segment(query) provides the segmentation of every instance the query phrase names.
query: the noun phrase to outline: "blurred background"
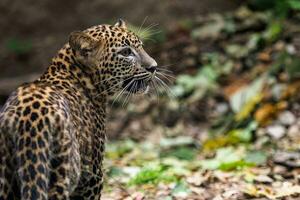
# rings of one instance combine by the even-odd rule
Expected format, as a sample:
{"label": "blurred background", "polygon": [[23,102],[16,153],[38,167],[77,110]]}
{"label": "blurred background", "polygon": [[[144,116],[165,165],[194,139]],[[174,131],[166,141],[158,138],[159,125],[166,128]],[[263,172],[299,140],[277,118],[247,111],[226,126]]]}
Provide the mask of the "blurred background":
{"label": "blurred background", "polygon": [[158,83],[148,96],[134,97],[126,104],[122,98],[110,103],[108,107],[109,116],[107,153],[105,162],[106,176],[106,185],[103,199],[160,199],[164,200],[181,199],[204,200],[241,199],[299,199],[300,183],[299,171],[300,165],[300,103],[299,99],[300,79],[300,0],[146,0],[142,1],[122,0],[92,0],[88,1],[70,0],[61,1],[46,0],[34,1],[0,0],[0,7],[0,62],[0,107],[4,104],[9,94],[20,84],[37,78],[46,68],[57,51],[67,40],[69,33],[75,30],[82,30],[91,26],[104,23],[113,24],[120,18],[126,20],[131,30],[138,33],[144,41],[146,49],[166,71],[161,78],[164,83]]}
{"label": "blurred background", "polygon": [[[37,2],[33,0],[20,1],[16,0],[0,0],[0,7],[1,16],[0,23],[1,30],[0,35],[0,53],[1,67],[0,79],[5,78],[12,78],[21,76],[20,78],[31,79],[42,72],[48,65],[50,60],[61,46],[67,41],[69,33],[75,30],[82,30],[91,26],[104,23],[115,23],[117,19],[122,18],[137,26],[141,25],[145,19],[144,27],[153,24],[157,24],[155,29],[166,30],[171,30],[176,27],[178,21],[191,18],[200,14],[234,9],[239,5],[238,0],[220,1],[222,0],[206,0],[202,1],[190,0],[186,2],[177,0],[168,0],[164,1],[154,0],[139,1],[125,0],[114,0],[110,1],[92,0],[88,2],[76,0],[67,0],[62,3],[58,1],[44,0]],[[6,87],[9,82],[2,86],[0,90],[0,95],[7,95],[17,84],[11,83],[13,87]],[[3,102],[3,97],[0,102]]]}

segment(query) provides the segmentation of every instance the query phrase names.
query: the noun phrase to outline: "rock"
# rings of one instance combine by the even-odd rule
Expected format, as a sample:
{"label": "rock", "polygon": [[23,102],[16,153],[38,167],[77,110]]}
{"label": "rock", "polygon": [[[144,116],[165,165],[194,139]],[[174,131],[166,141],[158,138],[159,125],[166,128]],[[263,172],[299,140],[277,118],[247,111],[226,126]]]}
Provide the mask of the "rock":
{"label": "rock", "polygon": [[258,128],[256,131],[256,135],[258,136],[262,136],[266,135],[266,131],[267,132],[265,128]]}
{"label": "rock", "polygon": [[279,121],[284,125],[292,125],[294,122],[295,124],[296,118],[292,112],[288,111],[286,111],[282,112],[279,116]]}
{"label": "rock", "polygon": [[228,112],[229,109],[228,104],[224,103],[221,103],[217,104],[216,108],[216,112],[220,115],[225,113]]}
{"label": "rock", "polygon": [[292,152],[278,151],[280,152],[276,152],[273,156],[273,161],[277,164],[284,165],[282,166],[298,168],[300,167],[300,154],[297,152],[296,151]]}
{"label": "rock", "polygon": [[300,126],[300,120],[298,119],[296,123],[298,126],[299,128]]}
{"label": "rock", "polygon": [[276,174],[281,174],[279,175],[284,174],[287,172],[287,168],[283,166],[275,165],[273,169],[273,173]]}
{"label": "rock", "polygon": [[274,85],[274,87],[273,87],[271,92],[272,92],[273,97],[277,100],[281,100],[280,99],[284,90],[286,90],[286,86],[287,88],[286,84],[282,84],[278,83],[279,84]]}
{"label": "rock", "polygon": [[287,45],[286,48],[287,52],[292,55],[295,55],[296,53],[296,49],[294,45]]}
{"label": "rock", "polygon": [[295,124],[296,125],[293,125],[288,128],[287,135],[292,139],[299,139],[300,137],[300,133],[299,126]]}
{"label": "rock", "polygon": [[272,183],[273,181],[273,179],[266,175],[259,175],[254,178],[254,179],[256,182],[263,183]]}
{"label": "rock", "polygon": [[240,198],[242,195],[241,190],[238,188],[229,188],[222,194],[222,198],[223,197],[226,199],[240,199]]}
{"label": "rock", "polygon": [[286,133],[286,129],[281,125],[272,125],[267,127],[267,131],[268,135],[269,135],[273,138],[275,139],[279,139],[283,137]]}

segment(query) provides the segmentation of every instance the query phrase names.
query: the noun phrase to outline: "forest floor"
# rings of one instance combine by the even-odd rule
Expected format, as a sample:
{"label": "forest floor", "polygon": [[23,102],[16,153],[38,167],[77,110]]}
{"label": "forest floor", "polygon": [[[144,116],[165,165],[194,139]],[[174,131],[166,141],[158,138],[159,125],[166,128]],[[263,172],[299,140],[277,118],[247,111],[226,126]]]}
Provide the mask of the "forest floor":
{"label": "forest floor", "polygon": [[[162,68],[172,71],[173,75],[166,71],[159,77],[169,85],[167,86],[158,81],[157,86],[149,95],[131,98],[128,104],[121,99],[111,103],[108,130],[108,141],[104,166],[106,170],[105,185],[103,199],[146,200],[173,200],[188,199],[192,200],[279,199],[300,199],[300,92],[300,32],[299,28],[300,16],[296,14],[291,18],[277,20],[270,12],[253,12],[244,6],[233,12],[222,14],[214,14],[180,22],[171,34],[162,32],[149,36],[158,42],[151,45],[152,56],[161,61]],[[150,31],[143,29],[144,38]],[[151,29],[150,34],[157,31]]]}

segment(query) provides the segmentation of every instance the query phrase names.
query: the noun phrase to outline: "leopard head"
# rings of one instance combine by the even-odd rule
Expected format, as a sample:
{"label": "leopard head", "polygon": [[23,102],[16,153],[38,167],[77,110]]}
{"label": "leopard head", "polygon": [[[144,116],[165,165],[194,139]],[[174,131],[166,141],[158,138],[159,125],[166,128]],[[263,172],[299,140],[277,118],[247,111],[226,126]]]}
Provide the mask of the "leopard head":
{"label": "leopard head", "polygon": [[147,53],[143,48],[143,44],[137,35],[128,29],[125,22],[123,20],[119,20],[115,25],[101,25],[95,26],[83,31],[78,31],[72,32],[69,38],[69,44],[74,53],[75,58],[78,63],[80,63],[91,76],[94,83],[97,87],[99,91],[109,95],[115,94],[116,92],[143,93],[148,90],[149,84],[155,75],[157,66],[156,61],[151,57]]}

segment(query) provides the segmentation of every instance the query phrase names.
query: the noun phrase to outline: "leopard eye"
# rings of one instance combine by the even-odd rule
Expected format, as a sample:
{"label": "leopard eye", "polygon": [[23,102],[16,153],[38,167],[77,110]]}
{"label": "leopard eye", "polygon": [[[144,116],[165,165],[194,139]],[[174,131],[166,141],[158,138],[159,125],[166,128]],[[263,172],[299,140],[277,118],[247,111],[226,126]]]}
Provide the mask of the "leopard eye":
{"label": "leopard eye", "polygon": [[118,53],[121,55],[125,57],[127,57],[131,55],[133,55],[133,53],[131,49],[129,48],[125,48],[123,49]]}

